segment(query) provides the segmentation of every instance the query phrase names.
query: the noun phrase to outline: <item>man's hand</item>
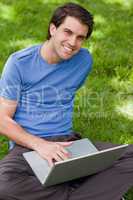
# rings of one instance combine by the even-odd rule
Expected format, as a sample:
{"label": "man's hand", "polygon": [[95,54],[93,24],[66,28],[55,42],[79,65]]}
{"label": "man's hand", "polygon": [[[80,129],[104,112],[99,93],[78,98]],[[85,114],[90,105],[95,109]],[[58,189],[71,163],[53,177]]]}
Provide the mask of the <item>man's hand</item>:
{"label": "man's hand", "polygon": [[38,144],[37,144],[35,149],[39,154],[41,157],[47,160],[50,166],[53,166],[53,162],[54,160],[56,161],[60,161],[68,159],[70,156],[70,155],[66,149],[63,147],[69,146],[74,142],[57,142],[47,141],[40,138],[40,140]]}
{"label": "man's hand", "polygon": [[45,140],[29,133],[24,130],[13,118],[14,114],[15,114],[18,103],[17,101],[11,100],[6,99],[2,97],[0,97],[0,134],[7,136],[9,138],[14,141],[18,144],[27,148],[30,149],[37,151],[41,157],[47,160],[50,166],[54,165],[53,164],[53,161],[59,161],[67,159],[69,157],[70,157],[69,153],[66,151],[64,147],[72,144],[72,142],[53,142]]}

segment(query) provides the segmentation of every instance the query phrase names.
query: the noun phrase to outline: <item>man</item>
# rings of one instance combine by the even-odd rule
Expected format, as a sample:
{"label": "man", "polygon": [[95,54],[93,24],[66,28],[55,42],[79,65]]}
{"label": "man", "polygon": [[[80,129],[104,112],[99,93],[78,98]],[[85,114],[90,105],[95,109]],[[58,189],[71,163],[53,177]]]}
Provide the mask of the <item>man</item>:
{"label": "man", "polygon": [[[71,145],[73,141],[82,137],[78,134],[73,132],[72,127],[72,120],[73,104],[75,93],[83,84],[91,69],[92,61],[90,53],[85,49],[81,47],[84,41],[91,35],[93,28],[93,17],[89,12],[77,4],[72,3],[68,3],[57,8],[50,22],[47,39],[43,44],[31,47],[15,53],[11,55],[5,65],[1,79],[0,106],[0,133],[6,136],[10,139],[12,149],[9,153],[0,163],[0,200],[45,200],[43,199],[53,200],[59,198],[62,200],[119,200],[124,192],[133,184],[133,171],[132,166],[133,162],[131,148],[130,155],[127,153],[121,158],[122,162],[118,161],[115,166],[96,175],[72,181],[44,189],[35,176],[21,154],[31,149],[37,151],[39,155],[48,161],[49,165],[53,165],[53,160],[58,161],[66,159],[70,156],[64,147]],[[97,147],[101,149],[111,146],[110,145],[98,143]]]}

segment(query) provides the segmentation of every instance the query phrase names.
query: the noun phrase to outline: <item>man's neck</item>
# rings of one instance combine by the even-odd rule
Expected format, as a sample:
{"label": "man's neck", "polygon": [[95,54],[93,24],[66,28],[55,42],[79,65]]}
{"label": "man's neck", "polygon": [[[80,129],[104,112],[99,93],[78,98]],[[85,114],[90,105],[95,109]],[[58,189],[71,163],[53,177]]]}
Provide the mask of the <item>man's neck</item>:
{"label": "man's neck", "polygon": [[41,53],[42,58],[46,61],[48,62],[46,63],[53,64],[58,63],[60,60],[57,56],[53,49],[52,45],[50,41],[51,40],[47,40],[42,46],[40,53]]}

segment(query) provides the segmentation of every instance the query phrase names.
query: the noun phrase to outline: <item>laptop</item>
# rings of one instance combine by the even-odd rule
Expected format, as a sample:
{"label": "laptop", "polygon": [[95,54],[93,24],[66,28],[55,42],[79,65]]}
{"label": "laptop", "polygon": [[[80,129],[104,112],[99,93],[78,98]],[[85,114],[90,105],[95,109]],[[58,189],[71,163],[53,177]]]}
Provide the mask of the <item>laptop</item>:
{"label": "laptop", "polygon": [[79,178],[98,173],[99,172],[112,166],[115,162],[115,161],[119,159],[124,152],[128,145],[129,144],[121,145],[115,147],[102,150],[99,151],[88,138],[84,138],[79,140],[73,141],[72,145],[65,147],[70,153],[71,157],[66,160],[57,162],[56,161],[52,167],[51,168],[48,164],[47,160],[43,159],[39,155],[36,151],[32,151],[24,153],[23,154],[24,157],[43,186],[46,187],[58,184],[75,179]]}

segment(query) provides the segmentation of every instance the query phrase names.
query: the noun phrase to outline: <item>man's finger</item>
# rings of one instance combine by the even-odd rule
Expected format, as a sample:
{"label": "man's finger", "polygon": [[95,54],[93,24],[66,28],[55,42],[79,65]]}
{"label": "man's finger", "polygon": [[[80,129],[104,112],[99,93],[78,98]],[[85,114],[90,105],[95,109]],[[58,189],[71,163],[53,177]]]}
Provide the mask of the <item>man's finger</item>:
{"label": "man's finger", "polygon": [[68,141],[70,142],[57,142],[55,143],[59,144],[63,146],[67,146],[72,145],[73,141]]}
{"label": "man's finger", "polygon": [[53,159],[48,158],[50,159],[47,159],[49,165],[51,168],[54,164],[52,160]]}
{"label": "man's finger", "polygon": [[55,159],[55,161],[59,161],[58,162],[63,160],[58,154],[54,154],[53,159]]}
{"label": "man's finger", "polygon": [[64,160],[68,159],[69,156],[67,156],[69,155],[63,152],[59,151],[56,153],[62,158],[60,159]]}
{"label": "man's finger", "polygon": [[68,157],[72,156],[71,155],[64,147],[60,147],[60,150]]}

